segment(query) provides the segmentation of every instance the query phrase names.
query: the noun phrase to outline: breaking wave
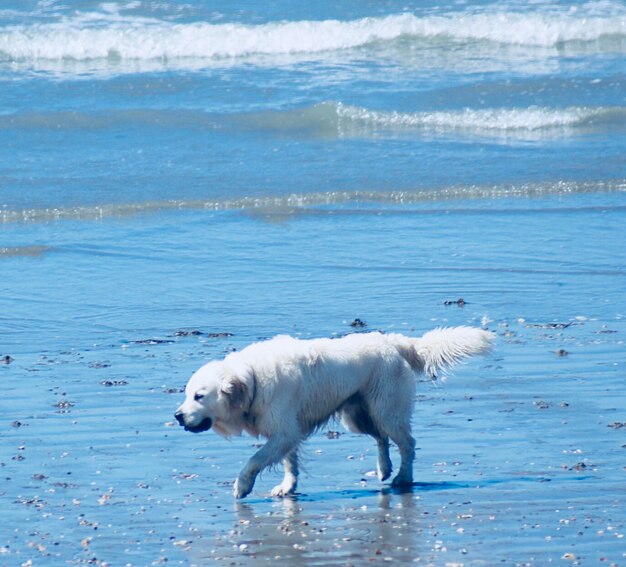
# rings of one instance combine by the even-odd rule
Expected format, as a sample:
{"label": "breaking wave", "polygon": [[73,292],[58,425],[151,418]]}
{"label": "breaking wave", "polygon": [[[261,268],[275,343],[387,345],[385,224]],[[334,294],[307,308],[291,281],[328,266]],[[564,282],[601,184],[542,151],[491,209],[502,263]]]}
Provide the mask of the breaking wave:
{"label": "breaking wave", "polygon": [[458,42],[492,42],[498,44],[533,46],[554,48],[562,44],[604,42],[607,49],[626,50],[626,10],[621,4],[609,3],[601,11],[596,3],[589,3],[575,9],[557,7],[522,11],[507,9],[483,12],[460,12],[423,16],[408,13],[346,21],[333,20],[317,21],[282,21],[255,25],[201,22],[179,23],[151,18],[106,14],[80,14],[53,22],[8,25],[0,28],[0,59],[12,61],[89,60],[99,59],[118,60],[174,60],[182,58],[211,59],[247,57],[253,55],[278,55],[328,52],[401,41],[417,42],[440,39]]}
{"label": "breaking wave", "polygon": [[535,106],[508,108],[467,108],[456,110],[432,110],[408,112],[369,109],[365,107],[344,104],[340,102],[326,102],[305,108],[244,114],[232,118],[236,122],[248,127],[286,133],[290,131],[301,133],[305,132],[325,137],[373,137],[411,133],[429,135],[464,134],[471,137],[477,136],[495,139],[508,139],[538,140],[600,130],[621,130],[626,127],[626,107],[576,106],[561,108]]}
{"label": "breaking wave", "polygon": [[606,123],[617,124],[626,122],[626,107],[578,107],[554,108],[533,106],[524,108],[497,108],[475,109],[466,108],[461,110],[416,112],[378,111],[356,106],[328,103],[337,115],[339,128],[347,130],[360,127],[375,129],[421,129],[441,131],[452,130],[461,130],[488,133],[529,133],[547,130],[582,127]]}

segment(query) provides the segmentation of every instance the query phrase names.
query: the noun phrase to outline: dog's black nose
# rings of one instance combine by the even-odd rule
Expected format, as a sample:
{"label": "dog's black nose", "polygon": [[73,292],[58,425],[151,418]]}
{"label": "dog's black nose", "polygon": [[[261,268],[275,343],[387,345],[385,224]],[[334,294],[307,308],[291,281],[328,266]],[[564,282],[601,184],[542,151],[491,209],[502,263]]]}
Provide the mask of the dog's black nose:
{"label": "dog's black nose", "polygon": [[182,427],[184,424],[184,417],[182,412],[181,411],[177,411],[174,415],[175,418]]}

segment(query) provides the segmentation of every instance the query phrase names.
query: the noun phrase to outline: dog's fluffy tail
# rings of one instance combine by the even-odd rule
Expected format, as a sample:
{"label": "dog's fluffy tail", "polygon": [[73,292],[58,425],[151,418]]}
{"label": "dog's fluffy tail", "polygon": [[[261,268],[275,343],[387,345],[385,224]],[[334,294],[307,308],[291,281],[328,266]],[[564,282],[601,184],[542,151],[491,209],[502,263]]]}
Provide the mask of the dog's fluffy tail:
{"label": "dog's fluffy tail", "polygon": [[441,374],[445,376],[446,371],[468,357],[489,352],[495,339],[495,334],[478,328],[465,326],[446,328],[438,328],[426,333],[420,338],[411,340],[413,347],[423,371],[430,377],[434,378]]}

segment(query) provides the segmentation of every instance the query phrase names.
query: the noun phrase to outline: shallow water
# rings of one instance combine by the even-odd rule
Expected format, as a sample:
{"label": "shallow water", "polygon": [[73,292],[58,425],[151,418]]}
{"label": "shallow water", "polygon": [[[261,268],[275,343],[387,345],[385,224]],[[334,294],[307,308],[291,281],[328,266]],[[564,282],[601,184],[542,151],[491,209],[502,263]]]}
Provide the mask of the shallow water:
{"label": "shallow water", "polygon": [[[245,8],[221,2],[50,0],[13,0],[0,6],[0,379],[3,386],[0,455],[0,565],[75,564],[121,565],[275,563],[329,565],[400,561],[431,565],[624,565],[625,356],[626,218],[625,8],[622,2],[385,2],[247,3]],[[355,317],[377,330],[419,335],[435,326],[472,324],[497,332],[496,352],[457,369],[444,384],[419,383],[413,424],[419,447],[413,490],[401,494],[376,480],[374,443],[332,424],[307,442],[300,491],[294,499],[276,500],[268,496],[282,471],[266,471],[247,500],[234,502],[231,483],[259,440],[184,433],[172,420],[188,376],[203,363],[278,333],[314,338],[349,333]]]}
{"label": "shallow water", "polygon": [[[418,559],[427,564],[544,564],[572,556],[582,563],[623,563],[623,439],[624,289],[623,192],[506,201],[506,207],[480,201],[447,208],[444,203],[356,210],[339,206],[323,206],[269,220],[239,212],[181,211],[104,220],[2,225],[3,238],[22,243],[47,243],[40,255],[4,256],[2,308],[3,345],[13,361],[0,367],[3,384],[2,506],[13,520],[2,527],[2,561],[8,565],[28,561],[130,563],[140,565],[163,562],[200,565],[210,560],[239,564],[281,558],[313,565]],[[285,332],[305,337],[347,333],[355,316],[367,321],[368,328],[417,334],[439,324],[483,324],[499,333],[496,353],[458,369],[443,385],[420,384],[413,425],[419,446],[414,490],[404,495],[383,487],[373,475],[376,449],[371,441],[330,425],[340,436],[317,434],[307,444],[300,496],[282,502],[267,497],[281,471],[264,473],[250,497],[239,504],[231,498],[232,480],[254,449],[255,439],[222,440],[211,432],[193,437],[174,426],[172,417],[188,375],[202,363],[255,340]],[[443,304],[463,297],[465,307]]]}

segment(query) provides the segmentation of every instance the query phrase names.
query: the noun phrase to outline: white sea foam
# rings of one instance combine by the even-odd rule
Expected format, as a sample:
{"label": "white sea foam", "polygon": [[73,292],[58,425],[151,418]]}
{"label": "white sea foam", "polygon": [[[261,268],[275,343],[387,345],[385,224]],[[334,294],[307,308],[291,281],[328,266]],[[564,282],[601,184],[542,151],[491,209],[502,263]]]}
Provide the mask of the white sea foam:
{"label": "white sea foam", "polygon": [[460,42],[488,41],[499,44],[552,47],[571,42],[605,42],[611,49],[626,50],[626,10],[621,4],[607,3],[601,11],[596,2],[574,9],[559,8],[517,11],[461,12],[419,17],[409,13],[348,21],[285,21],[254,25],[235,23],[214,24],[205,22],[179,23],[156,19],[122,15],[112,10],[75,16],[54,22],[4,26],[0,30],[0,59],[15,61],[69,60],[80,61],[99,59],[120,60],[170,60],[182,58],[210,59],[246,57],[252,55],[282,55],[326,52],[397,41],[417,42],[438,39]]}

